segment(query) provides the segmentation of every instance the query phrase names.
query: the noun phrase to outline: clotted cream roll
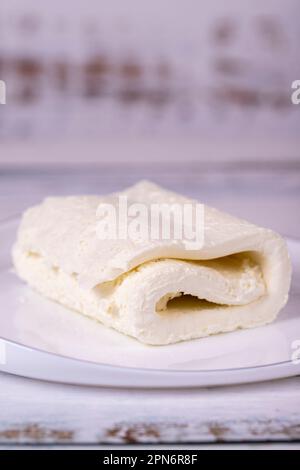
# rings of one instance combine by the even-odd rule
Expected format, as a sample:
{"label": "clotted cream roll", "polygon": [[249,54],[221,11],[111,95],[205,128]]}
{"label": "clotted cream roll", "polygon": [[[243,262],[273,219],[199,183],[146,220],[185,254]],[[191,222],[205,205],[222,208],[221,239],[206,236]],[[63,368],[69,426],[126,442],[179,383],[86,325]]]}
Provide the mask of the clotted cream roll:
{"label": "clotted cream roll", "polygon": [[169,238],[162,239],[119,237],[103,240],[96,231],[99,220],[99,204],[115,206],[119,196],[126,197],[128,201],[144,205],[148,208],[153,204],[165,204],[194,205],[198,202],[161,188],[153,183],[143,181],[126,190],[109,196],[85,196],[51,197],[24,212],[13,251],[13,260],[17,274],[31,286],[42,294],[68,307],[148,344],[163,345],[243,328],[257,327],[272,322],[287,302],[291,276],[291,267],[285,240],[271,230],[257,226],[207,206],[203,207],[203,239],[199,246],[192,248],[176,238],[171,230]]}

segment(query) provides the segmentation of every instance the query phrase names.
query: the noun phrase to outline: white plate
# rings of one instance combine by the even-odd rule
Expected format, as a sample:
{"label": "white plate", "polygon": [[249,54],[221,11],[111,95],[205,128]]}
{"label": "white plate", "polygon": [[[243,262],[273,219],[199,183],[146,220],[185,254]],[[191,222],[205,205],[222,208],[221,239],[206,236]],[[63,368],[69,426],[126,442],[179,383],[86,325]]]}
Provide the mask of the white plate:
{"label": "white plate", "polygon": [[99,324],[40,296],[20,281],[12,271],[10,255],[11,246],[15,238],[16,230],[19,221],[15,219],[4,222],[0,225],[0,284],[1,288],[0,335],[0,370],[27,377],[67,383],[127,387],[181,387],[206,386],[253,382],[291,376],[300,374],[300,364],[296,365],[292,361],[293,347],[300,338],[300,242],[289,240],[289,247],[294,266],[292,290],[288,304],[275,323],[258,329],[245,330],[167,346],[146,346],[137,341]]}

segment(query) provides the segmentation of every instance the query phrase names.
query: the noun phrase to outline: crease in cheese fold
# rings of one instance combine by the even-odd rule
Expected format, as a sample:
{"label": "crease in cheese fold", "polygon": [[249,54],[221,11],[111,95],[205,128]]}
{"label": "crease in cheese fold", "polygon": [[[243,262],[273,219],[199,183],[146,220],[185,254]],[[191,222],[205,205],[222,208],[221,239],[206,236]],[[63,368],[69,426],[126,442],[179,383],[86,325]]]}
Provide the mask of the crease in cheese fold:
{"label": "crease in cheese fold", "polygon": [[[13,260],[18,275],[45,296],[148,344],[162,345],[234,330],[259,326],[272,322],[287,301],[291,275],[291,266],[285,242],[279,235],[268,229],[259,227],[205,205],[204,217],[205,234],[203,247],[199,250],[186,250],[183,245],[174,240],[155,240],[141,243],[130,240],[98,240],[95,230],[97,208],[100,202],[114,202],[116,194],[104,197],[94,196],[50,197],[41,204],[27,210],[24,214],[19,228],[17,241],[13,249]],[[196,202],[172,192],[167,191],[152,183],[143,181],[122,192],[130,201],[146,203],[179,203]]]}

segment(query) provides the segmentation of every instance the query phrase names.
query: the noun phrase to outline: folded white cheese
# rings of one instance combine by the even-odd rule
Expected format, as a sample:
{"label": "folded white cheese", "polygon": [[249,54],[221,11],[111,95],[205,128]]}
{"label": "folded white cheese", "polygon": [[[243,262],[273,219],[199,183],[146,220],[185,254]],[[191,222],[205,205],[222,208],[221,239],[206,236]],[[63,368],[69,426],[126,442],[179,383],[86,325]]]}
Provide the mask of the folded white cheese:
{"label": "folded white cheese", "polygon": [[[268,229],[261,228],[207,206],[204,209],[204,244],[198,249],[189,249],[177,239],[161,240],[120,239],[102,240],[97,236],[97,209],[100,203],[116,203],[116,194],[104,197],[82,196],[48,198],[41,204],[26,211],[22,219],[13,251],[14,265],[19,276],[44,295],[68,307],[148,344],[161,345],[235,330],[239,328],[250,328],[266,324],[274,320],[287,301],[291,275],[291,267],[285,242],[279,235]],[[166,203],[195,204],[192,200],[163,189],[149,182],[141,182],[119,194],[127,196],[129,201],[147,204]]]}

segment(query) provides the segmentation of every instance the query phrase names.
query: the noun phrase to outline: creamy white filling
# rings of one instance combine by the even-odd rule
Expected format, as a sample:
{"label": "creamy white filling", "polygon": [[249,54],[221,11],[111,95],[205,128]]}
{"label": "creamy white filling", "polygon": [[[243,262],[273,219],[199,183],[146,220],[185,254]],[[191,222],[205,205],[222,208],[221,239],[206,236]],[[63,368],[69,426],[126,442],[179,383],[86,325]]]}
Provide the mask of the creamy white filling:
{"label": "creamy white filling", "polygon": [[[19,251],[15,249],[14,258],[16,267],[20,276],[36,289],[48,297],[70,308],[85,314],[119,330],[137,337],[151,344],[163,344],[180,340],[182,335],[181,327],[184,323],[183,332],[193,337],[195,315],[202,315],[204,320],[202,327],[206,333],[214,322],[213,311],[224,312],[228,308],[239,308],[257,300],[267,293],[261,269],[248,252],[208,261],[189,261],[173,259],[160,259],[145,263],[120,276],[115,280],[99,284],[92,289],[85,289],[80,286],[76,275],[70,275],[56,266],[51,266],[39,253]],[[226,319],[219,322],[218,329],[227,328]],[[165,322],[166,315],[169,316],[169,322]]]}

